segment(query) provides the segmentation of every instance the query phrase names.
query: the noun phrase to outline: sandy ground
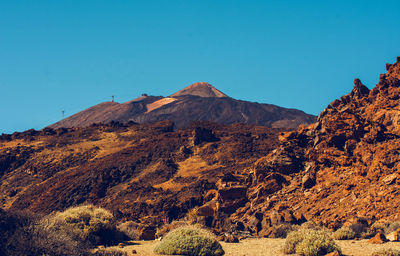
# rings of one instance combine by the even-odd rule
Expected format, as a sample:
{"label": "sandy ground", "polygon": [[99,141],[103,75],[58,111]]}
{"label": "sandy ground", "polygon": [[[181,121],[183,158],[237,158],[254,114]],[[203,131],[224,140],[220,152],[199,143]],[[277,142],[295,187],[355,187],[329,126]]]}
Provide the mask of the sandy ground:
{"label": "sandy ground", "polygon": [[[277,256],[284,255],[281,250],[285,240],[283,239],[276,239],[261,238],[257,239],[246,239],[239,242],[241,243],[221,243],[227,256]],[[366,256],[370,255],[374,252],[385,248],[386,249],[390,248],[400,250],[400,242],[391,242],[380,245],[369,244],[366,239],[357,241],[350,240],[348,241],[335,241],[342,249],[344,255],[351,256]],[[128,255],[143,255],[150,256],[158,254],[153,253],[153,247],[160,241],[132,241],[123,248],[111,247],[109,248],[116,248],[128,252]],[[136,250],[137,254],[132,254],[132,250]]]}

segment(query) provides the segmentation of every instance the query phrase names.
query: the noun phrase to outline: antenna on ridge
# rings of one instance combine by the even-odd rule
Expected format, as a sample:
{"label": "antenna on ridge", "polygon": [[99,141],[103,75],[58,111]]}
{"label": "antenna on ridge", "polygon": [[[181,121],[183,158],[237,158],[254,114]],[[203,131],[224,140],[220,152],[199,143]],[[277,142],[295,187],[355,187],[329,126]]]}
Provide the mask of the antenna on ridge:
{"label": "antenna on ridge", "polygon": [[64,110],[60,111],[62,112],[62,119],[64,119],[65,110],[64,112]]}
{"label": "antenna on ridge", "polygon": [[112,95],[112,102],[114,102],[114,95]]}

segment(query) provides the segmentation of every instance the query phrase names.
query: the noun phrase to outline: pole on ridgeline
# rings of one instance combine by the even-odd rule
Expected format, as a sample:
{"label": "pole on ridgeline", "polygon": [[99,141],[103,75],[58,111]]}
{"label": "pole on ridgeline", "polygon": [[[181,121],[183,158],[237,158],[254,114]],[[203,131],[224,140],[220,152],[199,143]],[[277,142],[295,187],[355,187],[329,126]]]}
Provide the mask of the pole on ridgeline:
{"label": "pole on ridgeline", "polygon": [[65,112],[66,111],[62,110],[62,119],[64,119],[64,116]]}
{"label": "pole on ridgeline", "polygon": [[114,95],[112,95],[112,102],[114,102]]}

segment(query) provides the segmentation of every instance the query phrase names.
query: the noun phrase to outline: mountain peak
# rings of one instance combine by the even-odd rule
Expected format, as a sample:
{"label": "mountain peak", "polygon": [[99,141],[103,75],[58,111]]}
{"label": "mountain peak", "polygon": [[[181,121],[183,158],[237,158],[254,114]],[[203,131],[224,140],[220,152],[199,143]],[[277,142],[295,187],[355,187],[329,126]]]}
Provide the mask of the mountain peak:
{"label": "mountain peak", "polygon": [[220,91],[210,84],[206,82],[196,82],[181,90],[171,95],[173,97],[186,95],[190,95],[204,97],[215,97],[217,98],[228,97],[228,96]]}

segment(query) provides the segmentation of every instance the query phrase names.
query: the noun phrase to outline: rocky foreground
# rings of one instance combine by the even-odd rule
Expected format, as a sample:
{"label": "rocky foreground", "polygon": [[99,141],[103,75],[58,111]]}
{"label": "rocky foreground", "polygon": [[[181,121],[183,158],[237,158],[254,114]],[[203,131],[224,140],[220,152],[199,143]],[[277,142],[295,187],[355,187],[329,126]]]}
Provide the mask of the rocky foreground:
{"label": "rocky foreground", "polygon": [[356,78],[352,92],[329,104],[318,117],[317,122],[291,131],[251,125],[225,125],[203,122],[194,123],[187,129],[175,130],[172,122],[145,124],[129,123],[125,124],[113,123],[79,128],[47,128],[41,131],[31,131],[0,136],[0,206],[5,209],[27,209],[37,212],[46,213],[85,203],[91,203],[110,209],[120,221],[132,220],[142,227],[143,237],[154,238],[154,229],[176,220],[183,219],[199,221],[219,232],[236,231],[257,236],[272,236],[274,226],[284,223],[300,223],[310,220],[336,229],[344,223],[360,220],[370,222],[381,219],[399,220],[398,210],[400,187],[399,157],[400,140],[400,57],[395,64],[387,64],[387,73],[382,75],[378,84],[371,91]]}

